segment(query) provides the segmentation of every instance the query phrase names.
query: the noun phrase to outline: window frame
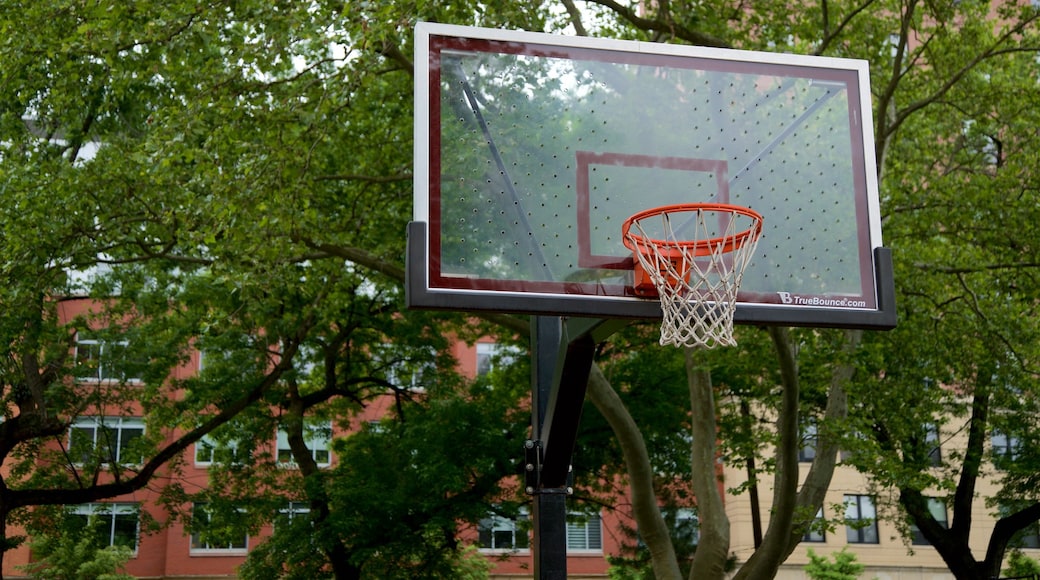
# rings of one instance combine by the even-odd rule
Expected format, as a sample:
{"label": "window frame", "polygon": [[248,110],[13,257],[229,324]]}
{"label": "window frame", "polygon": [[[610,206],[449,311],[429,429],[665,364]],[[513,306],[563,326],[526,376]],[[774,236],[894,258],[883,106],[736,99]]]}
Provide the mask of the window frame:
{"label": "window frame", "polygon": [[[70,506],[67,512],[67,517],[83,518],[88,525],[91,519],[107,518],[107,546],[125,545],[131,549],[135,558],[138,554],[140,543],[140,533],[141,527],[140,523],[141,513],[140,504],[131,502],[92,502]],[[133,541],[132,545],[117,542],[118,524],[120,519],[128,519],[120,516],[131,516],[134,524]]]}
{"label": "window frame", "polygon": [[[477,545],[480,552],[485,553],[529,553],[531,548],[531,540],[528,527],[522,523],[529,520],[529,515],[526,508],[520,508],[516,518],[509,518],[493,513],[479,521],[477,527],[478,534]],[[509,534],[510,547],[499,546],[497,540],[502,533]]]}
{"label": "window frame", "polygon": [[492,342],[478,342],[476,346],[475,377],[482,377],[499,368],[499,365],[507,365],[512,363],[520,354],[519,349],[513,345],[509,344]]}
{"label": "window frame", "polygon": [[801,542],[810,543],[826,543],[826,528],[824,524],[824,517],[822,506],[817,512],[803,536]]}
{"label": "window frame", "polygon": [[[214,465],[243,465],[245,462],[240,455],[239,442],[237,439],[229,439],[225,442],[218,441],[213,437],[212,433],[208,433],[193,444],[194,448],[194,465],[201,467],[208,467]],[[224,461],[216,457],[217,453],[226,450],[230,455],[229,461]],[[207,449],[209,452],[209,459],[200,458],[200,452]]]}
{"label": "window frame", "polygon": [[[990,443],[992,455],[992,461],[995,468],[1002,470],[1006,469],[1008,464],[1017,461],[1018,457],[1021,452],[1022,444],[1021,438],[998,429],[993,429],[990,435]],[[1002,442],[998,444],[998,440],[1002,440]]]}
{"label": "window frame", "polygon": [[815,460],[819,439],[818,425],[814,418],[811,418],[802,425],[801,434],[801,444],[798,451],[798,461],[801,463],[811,463]]}
{"label": "window frame", "polygon": [[[1040,522],[1033,522],[1013,535],[1008,543],[1008,548],[1025,549],[1040,549]],[[1010,506],[1006,504],[1000,504],[995,515],[998,519],[1006,517],[1018,511],[1023,506]]]}
{"label": "window frame", "polygon": [[[243,555],[248,553],[250,546],[250,536],[248,532],[244,533],[241,547],[230,541],[227,548],[215,547],[208,541],[202,541],[202,531],[189,531],[189,556],[219,555]],[[210,515],[206,508],[206,502],[194,502],[192,506],[192,528],[196,527],[196,523],[204,514],[206,526],[211,522]]]}
{"label": "window frame", "polygon": [[[316,463],[320,467],[329,467],[332,463],[332,452],[333,426],[331,420],[304,420],[304,436],[306,445]],[[297,467],[288,442],[288,434],[279,426],[276,433],[275,450],[275,458],[278,465],[285,467]],[[315,443],[322,443],[316,446]]]}
{"label": "window frame", "polygon": [[926,423],[924,426],[925,429],[924,440],[925,445],[932,445],[928,450],[927,456],[928,462],[930,467],[938,467],[942,465],[942,459],[941,442],[939,426],[935,423]]}
{"label": "window frame", "polygon": [[688,528],[692,531],[691,545],[695,546],[699,545],[700,537],[700,532],[699,517],[695,508],[682,507],[675,509],[674,518],[674,531],[676,535],[681,537]]}
{"label": "window frame", "polygon": [[566,550],[567,554],[574,553],[598,554],[603,552],[603,534],[601,517],[599,513],[591,514],[581,514],[573,513],[568,515],[566,526]]}
{"label": "window frame", "polygon": [[1040,549],[1040,522],[1033,522],[1014,535],[1009,543],[1009,547],[1013,547],[1019,549]]}
{"label": "window frame", "polygon": [[[124,465],[131,466],[142,465],[144,461],[143,455],[133,461],[124,461],[123,456],[134,440],[145,436],[147,431],[145,421],[140,417],[82,416],[77,418],[68,426],[67,449],[72,453],[74,446],[78,445],[74,436],[77,432],[84,433],[89,430],[91,434],[91,446],[89,451],[75,461],[76,465],[87,465],[87,454],[92,456],[97,452],[100,434],[108,431],[116,434],[114,447],[110,447],[99,465]],[[138,434],[124,441],[124,431],[139,430]],[[113,427],[112,422],[117,423]],[[113,457],[113,448],[115,452]]]}
{"label": "window frame", "polygon": [[[941,499],[933,497],[927,497],[927,509],[940,525],[944,528],[948,528],[948,513],[946,504]],[[911,545],[920,546],[928,546],[932,544],[925,538],[915,523],[910,521]]]}
{"label": "window frame", "polygon": [[[853,544],[876,545],[880,543],[876,505],[873,496],[857,494],[845,494],[844,499],[847,543]],[[872,516],[864,516],[864,507],[869,507]]]}
{"label": "window frame", "polygon": [[[123,340],[107,340],[95,337],[90,332],[76,332],[75,350],[74,354],[75,368],[74,372],[77,381],[84,382],[109,383],[124,383],[131,384],[143,382],[141,377],[130,377],[126,369],[127,353],[130,347],[129,341]],[[92,373],[84,373],[81,351],[85,347],[93,347],[88,349],[89,357],[84,360],[97,362],[96,368],[91,369]],[[121,354],[112,359],[106,351],[118,346]],[[123,364],[112,362],[122,360]]]}
{"label": "window frame", "polygon": [[[278,510],[276,516],[271,522],[272,530],[277,530],[280,526],[291,527],[296,519],[305,518],[310,521],[311,508],[308,502],[292,500],[286,500]],[[311,522],[312,527],[314,522]]]}
{"label": "window frame", "polygon": [[398,349],[393,343],[383,343],[375,349],[373,355],[374,361],[378,366],[382,366],[386,381],[391,385],[393,389],[420,393],[425,392],[426,388],[427,377],[434,377],[437,372],[437,351],[431,346],[416,350],[426,350],[422,353],[427,359],[425,361],[421,356],[416,359],[410,356],[395,356]]}

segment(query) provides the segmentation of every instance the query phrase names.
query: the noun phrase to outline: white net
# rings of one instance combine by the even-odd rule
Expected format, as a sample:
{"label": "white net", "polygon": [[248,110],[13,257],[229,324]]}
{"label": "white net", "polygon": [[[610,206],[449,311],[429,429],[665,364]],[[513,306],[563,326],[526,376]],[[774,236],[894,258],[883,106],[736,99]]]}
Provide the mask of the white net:
{"label": "white net", "polygon": [[746,208],[721,204],[689,204],[646,211],[630,218],[631,227],[624,229],[625,245],[632,250],[638,261],[637,272],[641,268],[656,288],[663,312],[660,340],[661,345],[700,347],[731,346],[737,344],[732,334],[737,295],[744,270],[754,254],[761,230],[762,217],[755,212]]}

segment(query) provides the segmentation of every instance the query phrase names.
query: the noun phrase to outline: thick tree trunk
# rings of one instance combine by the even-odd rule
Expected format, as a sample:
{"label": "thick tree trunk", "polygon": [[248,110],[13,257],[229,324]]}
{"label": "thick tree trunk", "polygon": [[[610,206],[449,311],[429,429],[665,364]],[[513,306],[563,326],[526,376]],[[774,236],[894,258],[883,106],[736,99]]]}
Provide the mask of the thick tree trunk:
{"label": "thick tree trunk", "polygon": [[591,368],[587,394],[589,399],[610,425],[621,448],[629,476],[629,483],[633,513],[642,539],[650,552],[655,578],[659,580],[681,580],[681,573],[668,528],[661,514],[653,484],[653,470],[642,434],[625,406],[595,363]]}
{"label": "thick tree trunk", "polygon": [[721,579],[725,576],[730,544],[730,525],[719,486],[719,474],[716,469],[717,464],[716,449],[717,427],[713,388],[709,369],[700,365],[696,357],[698,350],[688,347],[685,351],[687,375],[692,415],[692,441],[691,445],[692,467],[691,485],[697,502],[697,511],[700,530],[700,540],[694,554],[690,575],[690,580],[708,580]]}

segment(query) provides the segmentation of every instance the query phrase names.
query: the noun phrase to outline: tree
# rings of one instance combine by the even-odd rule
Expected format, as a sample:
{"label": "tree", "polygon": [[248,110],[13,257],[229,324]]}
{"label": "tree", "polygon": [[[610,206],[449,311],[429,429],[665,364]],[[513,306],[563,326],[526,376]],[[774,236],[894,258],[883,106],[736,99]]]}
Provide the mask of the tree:
{"label": "tree", "polygon": [[[1026,168],[1036,163],[1035,101],[1030,88],[1037,80],[1032,55],[1037,45],[1037,11],[1010,5],[1002,6],[995,18],[986,18],[987,5],[957,7],[958,13],[917,13],[926,6],[910,3],[899,12],[900,38],[892,53],[892,70],[879,95],[887,113],[879,116],[879,133],[904,136],[887,140],[888,236],[904,255],[899,263],[901,327],[890,335],[872,337],[854,418],[856,429],[873,439],[856,463],[899,500],[899,518],[908,518],[937,551],[957,578],[997,577],[1004,552],[1017,532],[1038,520],[1040,505],[1031,480],[1037,459],[1023,446],[1005,461],[988,444],[995,431],[1021,443],[1035,434],[1036,361],[1035,291],[1035,242],[1019,220],[1035,220],[1035,181]],[[985,500],[999,517],[984,554],[974,554],[968,542],[978,484],[988,476],[1000,481],[1001,491]],[[930,468],[936,442],[927,429],[945,442],[955,432],[967,433],[966,446],[943,454],[939,468]],[[949,511],[949,528],[928,509],[929,497],[941,499]],[[936,74],[911,81],[910,70],[924,60]]]}
{"label": "tree", "polygon": [[[269,3],[250,1],[98,3],[10,2],[1,7],[0,160],[3,188],[0,332],[9,348],[0,371],[6,404],[0,455],[12,468],[0,487],[0,523],[32,506],[91,502],[141,488],[192,444],[227,424],[253,429],[285,427],[316,516],[334,518],[338,505],[320,471],[306,474],[303,428],[308,418],[348,417],[375,392],[391,388],[400,400],[398,419],[409,416],[414,393],[389,378],[371,353],[392,337],[399,347],[393,357],[423,359],[452,320],[401,312],[403,233],[410,206],[410,28],[416,19],[553,31],[569,29],[625,38],[868,58],[878,105],[875,131],[890,245],[895,249],[902,327],[887,335],[779,329],[741,332],[741,349],[726,353],[669,352],[672,374],[661,380],[689,396],[695,464],[667,454],[680,444],[636,407],[645,394],[631,378],[620,379],[633,334],[615,337],[591,377],[589,398],[617,439],[616,455],[598,455],[626,471],[639,526],[659,579],[683,576],[658,505],[662,481],[654,468],[663,457],[700,504],[702,544],[689,577],[715,577],[729,559],[725,515],[713,505],[716,428],[729,460],[757,464],[751,479],[774,475],[777,499],[760,550],[737,572],[742,577],[770,577],[791,551],[822,501],[838,446],[856,443],[838,437],[852,425],[871,436],[862,456],[884,458],[876,480],[899,491],[902,506],[962,578],[993,571],[1012,532],[1036,519],[1035,472],[1025,451],[1006,472],[1005,499],[1027,500],[1003,521],[984,563],[965,562],[968,524],[943,531],[921,509],[921,493],[935,487],[970,491],[985,453],[984,434],[1033,404],[1035,257],[1035,92],[1036,10],[1007,3],[993,21],[982,4],[869,1],[857,4],[765,2],[749,13],[742,5],[655,3],[641,10],[611,1],[544,3]],[[98,453],[82,463],[59,451],[76,416],[141,405],[152,428],[137,445],[142,465],[114,464]],[[961,466],[939,479],[919,478],[920,440],[899,428],[959,413],[974,436]],[[75,338],[93,332],[95,344],[130,345],[140,382],[102,391],[76,379]],[[810,480],[798,483],[792,464],[799,442],[799,416],[821,418],[821,442]],[[193,348],[221,354],[198,378],[163,381]],[[345,542],[328,519],[332,540],[319,550],[330,563],[358,543]],[[502,334],[527,336],[525,319],[489,315]],[[765,430],[740,409],[776,409],[777,431]],[[96,311],[62,317],[72,295],[93,299]],[[911,415],[901,401],[927,378],[931,389]],[[955,521],[967,522],[968,496],[954,494]],[[778,451],[765,458],[751,440],[765,435]],[[1028,424],[1014,435],[1024,443],[1036,436]],[[170,488],[169,504],[182,505],[186,496]],[[360,438],[349,452],[365,452]],[[354,561],[342,575],[359,573]],[[440,535],[430,545],[451,545]]]}
{"label": "tree", "polygon": [[[828,397],[801,409],[821,413],[821,455],[833,465],[838,433],[848,426],[844,402],[853,368],[861,367],[852,420],[896,456],[910,460],[900,473],[900,503],[919,527],[954,540],[948,546],[935,545],[958,577],[992,577],[1010,534],[1036,519],[1031,498],[1001,521],[985,561],[976,564],[967,545],[971,493],[979,473],[995,369],[1014,379],[1015,391],[1026,390],[1034,359],[1031,290],[1026,290],[1036,264],[1031,244],[1017,234],[1010,244],[1003,237],[1008,231],[1025,232],[1018,219],[1034,220],[1032,195],[1021,195],[1009,204],[1006,192],[1032,192],[1031,171],[1007,167],[1012,142],[1018,162],[1035,163],[1031,114],[1036,104],[1023,96],[1035,85],[1036,11],[1024,6],[1005,5],[994,15],[987,4],[939,6],[916,2],[892,3],[870,2],[855,6],[805,6],[784,1],[747,13],[736,7],[728,13],[717,6],[684,9],[662,3],[640,14],[609,2],[595,2],[616,12],[618,30],[630,26],[650,40],[685,40],[709,45],[754,48],[782,46],[799,51],[870,59],[877,96],[876,152],[890,230],[896,231],[894,249],[906,249],[897,267],[903,328],[911,331],[870,337],[871,346],[859,350],[860,333],[847,333],[835,372]],[[955,528],[945,533],[924,507],[921,490],[940,483],[919,478],[924,436],[895,432],[894,425],[919,425],[967,408],[961,405],[965,392],[976,392],[969,428],[973,434],[954,505]],[[807,355],[805,348],[794,357],[791,341],[775,331],[781,367],[788,368],[784,388],[792,403],[780,411],[778,422],[783,440],[778,448],[777,473],[778,504],[773,504],[776,544],[766,541],[738,574],[766,578],[789,553],[818,503],[797,501],[802,509],[791,511],[790,460],[797,405],[795,361]],[[941,412],[908,421],[902,401],[907,388],[918,389],[920,382],[904,383],[879,397],[878,383],[912,370],[918,379],[931,375],[935,389],[916,393],[946,403]],[[630,440],[639,464],[647,463],[633,423],[622,418],[612,423],[622,439]],[[700,560],[707,566],[690,577],[716,577],[725,551],[725,541],[713,542],[714,556]],[[658,577],[676,576],[668,550],[650,547]],[[1033,495],[1024,486],[1026,467],[1019,476],[1008,470],[1006,496]],[[917,349],[916,345],[939,325],[950,337],[934,341],[950,350]],[[716,527],[720,538],[726,535],[726,518],[707,516],[701,529]],[[974,350],[954,350],[969,336],[982,334]],[[691,382],[691,393],[709,393],[704,376]],[[875,462],[873,472],[883,482],[891,465]],[[936,286],[920,290],[915,283],[933,280],[920,270],[937,275]],[[589,392],[593,402],[609,398],[608,388]],[[991,230],[971,226],[981,216],[984,223],[1007,224]],[[947,173],[936,175],[936,158],[949,160]],[[652,502],[647,502],[647,527],[655,526]],[[1002,399],[1001,409],[1014,409],[1024,402]],[[653,489],[633,483],[634,494],[651,494]],[[829,467],[814,462],[814,473],[821,476]],[[905,444],[919,445],[916,453],[906,453]],[[920,221],[934,226],[921,235]],[[706,461],[699,461],[701,472],[711,472]],[[899,204],[897,192],[906,193],[906,204]],[[991,98],[971,98],[977,89]],[[864,469],[874,454],[864,453]],[[656,533],[648,542],[668,539]],[[912,369],[928,366],[924,375]],[[809,481],[803,493],[816,487]],[[642,464],[629,473],[643,472]],[[706,409],[711,399],[700,399]],[[856,446],[848,437],[842,444]]]}
{"label": "tree", "polygon": [[[355,7],[299,3],[278,7],[261,2],[67,5],[61,2],[7,3],[0,10],[0,27],[12,41],[2,49],[6,64],[0,75],[0,159],[5,203],[0,212],[3,321],[5,419],[0,437],[0,454],[9,468],[0,487],[0,525],[35,518],[34,506],[74,504],[115,497],[147,486],[156,474],[175,475],[183,451],[204,437],[226,438],[229,427],[270,433],[284,416],[298,440],[301,419],[317,412],[345,421],[375,393],[396,392],[403,408],[413,394],[373,358],[374,347],[393,341],[395,358],[425,354],[445,345],[444,320],[416,315],[403,320],[400,289],[401,267],[384,256],[402,255],[404,225],[411,202],[408,181],[409,104],[410,72],[399,46]],[[141,417],[147,428],[126,457],[113,457],[111,445],[68,445],[70,430],[82,416]],[[300,389],[302,373],[315,361],[326,363],[320,388]],[[194,350],[207,359],[202,372],[185,378],[175,372],[190,361]],[[163,500],[174,509],[191,499],[176,486],[168,486]],[[335,564],[337,548],[329,544],[326,559]],[[471,13],[460,3],[444,10]]]}

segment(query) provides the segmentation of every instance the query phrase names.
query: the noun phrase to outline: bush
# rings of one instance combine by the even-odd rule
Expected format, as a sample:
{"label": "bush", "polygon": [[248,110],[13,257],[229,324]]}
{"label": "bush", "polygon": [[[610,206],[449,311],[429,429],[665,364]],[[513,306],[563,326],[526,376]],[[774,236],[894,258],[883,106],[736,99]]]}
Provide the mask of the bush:
{"label": "bush", "polygon": [[1006,562],[1007,566],[1003,572],[1003,576],[1012,577],[1021,577],[1036,576],[1040,577],[1040,562],[1028,557],[1020,550],[1012,550],[1009,554]]}
{"label": "bush", "polygon": [[35,539],[30,544],[38,560],[20,568],[35,580],[133,580],[132,576],[119,572],[133,555],[133,550],[124,546],[110,546],[98,548],[93,537],[88,534],[81,535],[60,535]]}
{"label": "bush", "polygon": [[856,555],[843,549],[833,554],[834,562],[830,561],[827,557],[817,556],[812,549],[808,550],[809,563],[805,567],[805,571],[811,580],[856,580],[865,568],[863,564],[856,562]]}

